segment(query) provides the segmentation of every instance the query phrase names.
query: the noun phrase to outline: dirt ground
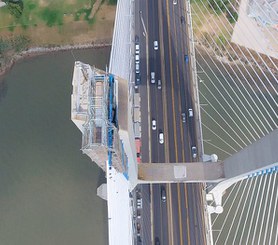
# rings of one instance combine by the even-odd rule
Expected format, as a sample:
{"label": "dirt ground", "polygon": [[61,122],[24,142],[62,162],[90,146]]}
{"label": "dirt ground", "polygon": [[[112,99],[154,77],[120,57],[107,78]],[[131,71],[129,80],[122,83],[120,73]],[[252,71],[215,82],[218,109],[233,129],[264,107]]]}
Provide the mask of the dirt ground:
{"label": "dirt ground", "polygon": [[[35,26],[30,26],[25,30],[20,26],[16,27],[12,32],[6,28],[0,27],[0,36],[4,38],[8,38],[14,36],[22,34],[30,38],[31,42],[29,47],[43,46],[43,47],[67,45],[75,45],[92,43],[93,41],[102,40],[112,40],[113,31],[115,14],[116,10],[116,5],[108,5],[107,0],[102,4],[101,4],[93,18],[93,23],[89,23],[81,18],[78,21],[74,20],[74,15],[70,13],[69,14],[65,13],[63,17],[63,25],[50,27],[40,23]],[[46,5],[46,1],[40,0],[39,2],[42,6]]]}
{"label": "dirt ground", "polygon": [[[31,26],[25,29],[19,25],[12,30],[14,31],[9,30],[8,26],[12,21],[12,16],[7,13],[0,15],[0,38],[7,40],[12,40],[19,35],[23,35],[29,38],[30,42],[28,46],[29,51],[19,54],[14,50],[9,50],[3,53],[0,53],[0,76],[4,74],[17,60],[27,56],[33,56],[42,52],[52,51],[54,46],[54,50],[72,48],[73,46],[81,48],[85,48],[110,44],[112,41],[115,15],[116,11],[116,5],[109,5],[107,0],[103,2],[101,0],[97,0],[98,5],[100,6],[94,9],[94,13],[90,23],[83,18],[84,16],[77,21],[73,13],[64,13],[63,18],[63,25],[59,26],[48,27],[44,22],[38,20],[38,24]],[[39,0],[40,7],[47,7],[50,1]],[[38,47],[47,48],[40,52],[40,48],[36,51]],[[71,0],[73,5],[78,0]],[[91,7],[82,5],[85,8]],[[57,2],[64,0],[56,0]]]}

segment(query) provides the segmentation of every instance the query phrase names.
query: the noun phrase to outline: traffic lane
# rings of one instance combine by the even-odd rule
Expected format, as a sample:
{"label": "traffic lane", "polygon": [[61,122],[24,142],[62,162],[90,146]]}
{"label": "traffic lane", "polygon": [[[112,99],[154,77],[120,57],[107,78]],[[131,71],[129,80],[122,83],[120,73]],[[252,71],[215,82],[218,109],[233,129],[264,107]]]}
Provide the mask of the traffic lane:
{"label": "traffic lane", "polygon": [[169,133],[168,132],[169,152],[169,159],[174,159],[175,157],[175,150],[172,142],[174,142],[173,123],[173,117],[170,115],[173,115],[173,109],[171,105],[167,102],[172,98],[172,93],[171,91],[172,89],[170,72],[169,67],[170,69],[170,61],[169,56],[170,58],[169,50],[169,46],[168,33],[169,31],[167,27],[167,18],[166,3],[164,0],[162,3],[162,22],[164,27],[163,34],[163,42],[164,56],[165,58],[164,63],[164,67],[161,68],[165,70],[165,84],[167,103],[166,102],[167,109],[166,107],[168,118],[164,120],[168,120],[168,128],[166,129]]}
{"label": "traffic lane", "polygon": [[182,206],[183,204],[181,211],[181,215],[183,222],[183,231],[184,231],[182,235],[183,235],[183,240],[186,245],[186,240],[188,245],[188,241],[190,241],[189,231],[188,214],[187,198],[187,194],[185,186],[187,185],[185,183],[181,183],[183,184],[180,184],[181,202]]}
{"label": "traffic lane", "polygon": [[[183,133],[189,135],[189,139],[186,145],[187,151],[191,152],[191,147],[196,144],[195,143],[194,137],[195,133],[194,122],[193,118],[189,118],[188,115],[188,110],[189,108],[193,108],[192,105],[192,97],[190,81],[190,68],[189,64],[186,60],[185,55],[188,55],[187,46],[187,39],[186,26],[184,22],[181,22],[181,16],[183,16],[182,10],[184,9],[182,5],[183,3],[182,1],[181,4],[180,8],[175,9],[175,22],[177,26],[180,31],[178,32],[177,33],[179,37],[178,39],[180,43],[181,51],[178,55],[178,60],[180,61],[179,65],[182,66],[179,68],[183,71],[182,73],[184,77],[184,81],[181,85],[181,92],[184,91],[184,101],[181,103],[184,103],[184,110],[186,114],[187,122],[187,133],[185,132]],[[195,114],[194,111],[193,114]]]}
{"label": "traffic lane", "polygon": [[[191,88],[190,75],[190,69],[189,62],[185,62],[185,55],[189,55],[188,50],[188,40],[186,24],[186,20],[185,16],[186,12],[185,6],[183,1],[182,1],[178,4],[180,8],[176,8],[175,15],[175,20],[178,27],[180,31],[178,33],[180,38],[177,39],[182,42],[181,45],[181,51],[179,55],[179,60],[182,62],[179,64],[182,64],[184,69],[184,85],[185,93],[190,96],[186,96],[185,101],[186,107],[185,107],[188,120],[188,133],[190,137],[189,139],[190,141],[188,145],[189,145],[189,149],[191,152],[191,145],[195,145],[195,141],[194,137],[195,133],[195,129],[193,124],[194,120],[192,118],[188,118],[188,110],[189,108],[193,108]],[[181,21],[181,17],[184,17],[184,21]]]}
{"label": "traffic lane", "polygon": [[199,223],[197,218],[198,214],[199,216],[201,211],[200,206],[197,206],[198,202],[197,203],[196,196],[197,196],[195,192],[196,190],[196,185],[199,185],[197,184],[187,184],[188,196],[191,198],[188,198],[188,207],[191,211],[189,214],[190,230],[190,234],[191,240],[193,244],[204,244],[202,243],[201,243],[199,238],[203,235],[202,234],[201,230],[203,229],[202,224],[203,226],[203,222],[202,222]]}
{"label": "traffic lane", "polygon": [[[163,8],[163,16],[164,26],[167,26],[164,30],[164,40],[165,57],[169,57],[170,61],[166,59],[165,64],[166,78],[168,83],[167,86],[167,107],[171,116],[171,120],[169,120],[168,129],[169,132],[173,132],[174,128],[174,134],[171,134],[169,138],[170,158],[170,162],[182,161],[183,157],[183,152],[179,149],[182,144],[183,138],[178,136],[182,135],[181,128],[181,117],[179,97],[180,97],[180,91],[179,84],[180,82],[178,76],[179,71],[177,69],[178,65],[177,60],[177,56],[175,34],[175,27],[173,21],[171,17],[174,13],[171,13],[172,8],[172,4],[168,4],[170,14],[167,10],[167,5],[164,1]],[[167,17],[168,13],[170,15],[169,17],[170,25],[168,30],[168,22]],[[171,52],[171,57],[169,56]]]}
{"label": "traffic lane", "polygon": [[[158,136],[159,132],[162,128],[163,122],[159,117],[161,113],[158,106],[157,101],[158,94],[157,93],[157,82],[160,77],[161,71],[160,73],[160,68],[156,63],[160,63],[159,51],[154,49],[153,42],[159,37],[158,28],[155,23],[156,23],[155,19],[158,18],[157,14],[153,11],[150,17],[149,15],[149,25],[151,26],[149,30],[153,30],[149,32],[150,64],[150,72],[155,72],[155,84],[150,84],[150,93],[151,113],[152,117],[155,117],[156,123],[156,130],[154,130],[152,139],[151,144],[152,142],[152,162],[157,162],[158,160],[165,160],[164,155],[162,159],[160,158],[160,154],[161,150],[159,151],[157,150],[162,148],[163,151],[163,145],[159,144],[159,140]],[[162,218],[166,216],[167,218],[167,212],[163,215],[161,212],[161,197],[160,185],[153,185],[153,224],[154,240],[157,236],[160,240],[164,232],[165,234],[165,229],[167,232],[167,223],[163,222]],[[155,1],[151,2],[153,3],[149,3],[152,7],[153,10],[158,8],[154,8]]]}
{"label": "traffic lane", "polygon": [[177,138],[177,151],[178,153],[175,160],[177,162],[182,162],[184,159],[184,153],[183,148],[184,144],[184,140],[182,128],[182,118],[181,114],[183,110],[182,98],[184,98],[184,96],[181,92],[181,84],[183,83],[181,74],[182,74],[181,64],[180,66],[181,61],[178,57],[179,52],[177,51],[181,48],[178,44],[177,35],[178,30],[176,29],[175,20],[172,20],[172,29],[174,33],[174,35],[172,35],[172,45],[171,43],[172,49],[172,57],[173,72],[174,70],[173,77],[173,78],[174,99],[172,99],[172,103],[174,103],[174,105],[175,111],[173,116],[175,117],[176,131],[177,136],[181,136]]}
{"label": "traffic lane", "polygon": [[151,244],[151,230],[150,207],[150,185],[148,184],[144,184],[137,188],[139,189],[140,187],[142,194],[142,205],[141,220],[143,221],[141,229],[142,229],[142,237],[146,245],[147,244]]}
{"label": "traffic lane", "polygon": [[136,20],[135,27],[137,27],[135,34],[139,37],[140,57],[140,66],[141,84],[139,87],[141,98],[141,140],[142,144],[141,149],[141,158],[142,162],[149,162],[149,139],[148,130],[149,126],[148,115],[148,98],[144,99],[147,95],[147,65],[146,61],[147,57],[146,50],[146,36],[143,35],[143,25],[141,20],[140,11],[141,11],[142,18],[147,24],[147,17],[146,15],[147,11],[147,7],[144,1],[136,1],[136,4],[139,4],[138,10],[135,16]]}
{"label": "traffic lane", "polygon": [[[155,84],[151,84],[151,74],[154,73],[155,79],[156,81],[156,77],[155,74],[157,73],[156,66],[156,56],[155,51],[153,48],[153,37],[155,34],[154,32],[155,28],[154,24],[155,14],[155,8],[154,1],[148,1],[148,31],[149,29],[148,35],[149,57],[147,57],[149,60],[149,74],[146,75],[149,76],[149,86],[150,96],[149,100],[150,108],[150,128],[153,119],[157,122],[157,114],[156,109],[157,111],[155,88]],[[156,129],[151,131],[151,153],[152,157],[150,158],[151,162],[158,162],[158,146],[157,142],[158,136],[158,129],[156,125]]]}
{"label": "traffic lane", "polygon": [[205,223],[203,213],[204,206],[203,208],[202,191],[203,187],[201,183],[197,183],[193,185],[194,190],[195,188],[195,193],[198,193],[198,195],[196,195],[195,204],[196,202],[196,210],[197,208],[198,212],[196,212],[196,219],[198,224],[200,224],[196,227],[199,229],[199,233],[200,235],[198,236],[199,244],[205,244]]}
{"label": "traffic lane", "polygon": [[[154,0],[154,6],[155,10],[154,14],[155,18],[153,23],[155,27],[154,33],[153,40],[158,42],[158,49],[154,51],[156,76],[155,93],[156,103],[157,107],[156,112],[158,129],[158,133],[163,133],[164,143],[160,144],[159,142],[158,146],[158,161],[161,162],[165,162],[165,151],[164,147],[165,143],[165,133],[164,124],[163,111],[163,107],[161,107],[162,97],[162,86],[161,65],[161,44],[159,41],[159,18],[160,18],[158,9],[158,5],[160,2],[160,0]],[[160,89],[158,86],[158,82],[160,79]],[[158,136],[158,142],[159,140],[159,134]]]}
{"label": "traffic lane", "polygon": [[173,229],[172,230],[173,232],[174,244],[181,244],[180,235],[180,230],[181,228],[179,224],[180,224],[179,219],[180,219],[179,210],[179,205],[177,185],[178,184],[174,183],[170,185],[171,187],[172,196],[171,194],[172,201],[171,199],[172,205],[173,225]]}
{"label": "traffic lane", "polygon": [[[162,235],[161,236],[161,244],[168,244],[169,240],[168,225],[168,215],[167,204],[167,200],[165,202],[161,202],[162,213],[161,214],[161,220],[162,224],[161,231]],[[163,185],[167,193],[167,189],[166,184],[160,184]],[[168,200],[168,195],[166,193],[166,200],[167,198]]]}
{"label": "traffic lane", "polygon": [[162,212],[161,208],[161,204],[160,199],[161,199],[160,190],[160,184],[154,184],[152,185],[153,201],[153,226],[154,238],[158,237],[160,240],[162,236],[162,222],[161,218],[162,218],[161,212]]}
{"label": "traffic lane", "polygon": [[177,47],[179,51],[175,54],[177,55],[176,60],[178,61],[178,65],[179,75],[178,73],[180,83],[179,86],[180,100],[179,102],[181,106],[180,110],[180,114],[183,113],[185,114],[185,122],[182,122],[182,115],[180,121],[182,125],[180,134],[183,136],[184,141],[181,147],[184,152],[185,157],[181,160],[186,161],[190,161],[190,158],[187,157],[190,152],[190,142],[187,142],[190,140],[189,135],[189,125],[190,119],[188,115],[188,109],[186,101],[191,95],[188,93],[186,84],[188,84],[189,80],[187,75],[189,71],[186,66],[185,55],[186,55],[185,50],[186,43],[184,42],[186,38],[185,33],[182,31],[184,27],[184,23],[181,22],[181,15],[182,17],[181,8],[178,3],[178,6],[173,8],[174,14],[173,12],[173,17],[175,25],[175,31],[177,38],[176,37],[177,43]]}

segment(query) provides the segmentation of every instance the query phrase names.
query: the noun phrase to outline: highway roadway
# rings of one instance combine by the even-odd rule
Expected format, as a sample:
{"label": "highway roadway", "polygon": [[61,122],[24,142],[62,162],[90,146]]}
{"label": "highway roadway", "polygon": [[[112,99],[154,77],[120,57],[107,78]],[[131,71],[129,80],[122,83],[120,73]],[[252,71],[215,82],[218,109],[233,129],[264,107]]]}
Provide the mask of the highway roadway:
{"label": "highway roadway", "polygon": [[[192,84],[190,80],[189,66],[191,61],[187,60],[188,48],[185,1],[177,0],[177,4],[173,4],[173,0],[137,0],[135,4],[135,38],[140,46],[140,66],[141,84],[139,90],[141,96],[142,134],[142,162],[188,162],[193,161],[191,147],[197,144],[194,123],[194,116],[190,118],[188,110],[192,107]],[[159,240],[160,244],[197,244],[206,244],[204,225],[202,190],[203,186],[199,184],[155,184],[143,187],[150,192],[150,198],[144,201],[149,205],[151,218],[150,227],[144,227],[142,238],[144,244],[151,244]],[[166,202],[162,201],[161,194],[162,185],[166,191]],[[164,144],[159,144],[159,132],[164,134]],[[151,84],[151,72],[155,72],[155,84]],[[156,120],[156,129],[152,130],[152,120]],[[154,47],[154,41],[158,41],[158,51]],[[162,88],[158,89],[158,80],[161,80]],[[186,115],[185,122],[182,121],[182,112]]]}

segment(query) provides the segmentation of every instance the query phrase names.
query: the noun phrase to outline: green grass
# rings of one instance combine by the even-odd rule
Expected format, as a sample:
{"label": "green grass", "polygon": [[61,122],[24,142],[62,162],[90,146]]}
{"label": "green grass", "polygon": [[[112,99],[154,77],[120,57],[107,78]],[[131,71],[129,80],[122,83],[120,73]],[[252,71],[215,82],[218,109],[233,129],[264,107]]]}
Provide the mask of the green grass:
{"label": "green grass", "polygon": [[16,18],[10,14],[9,10],[7,6],[0,8],[0,32],[7,28],[11,33],[15,30],[14,26],[21,26],[23,30],[27,29],[30,26],[35,27],[33,26],[44,25],[50,27],[63,25],[63,19],[64,15],[72,15],[75,20],[85,20],[90,24],[94,23],[94,20],[90,20],[89,16],[93,5],[95,2],[95,0],[77,0],[72,4],[67,3],[67,1],[62,0],[48,1],[48,6],[40,6],[40,0],[24,0],[23,2],[24,6],[22,14],[19,18]]}
{"label": "green grass", "polygon": [[116,5],[117,4],[117,0],[108,0],[108,4],[112,5]]}
{"label": "green grass", "polygon": [[59,10],[55,9],[53,10],[45,8],[45,9],[42,10],[40,16],[45,22],[48,27],[51,27],[56,25],[58,26],[63,24],[63,12],[62,12]]}

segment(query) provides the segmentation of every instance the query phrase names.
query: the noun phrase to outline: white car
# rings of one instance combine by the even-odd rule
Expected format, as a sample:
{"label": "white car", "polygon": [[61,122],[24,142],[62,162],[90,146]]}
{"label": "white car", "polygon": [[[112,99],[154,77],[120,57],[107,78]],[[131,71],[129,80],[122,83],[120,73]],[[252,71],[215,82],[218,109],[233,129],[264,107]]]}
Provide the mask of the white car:
{"label": "white car", "polygon": [[193,117],[193,110],[191,108],[187,111],[189,112],[189,117]]}
{"label": "white car", "polygon": [[154,41],[154,50],[158,50],[158,41]]}
{"label": "white car", "polygon": [[152,121],[152,130],[156,130],[156,120],[154,118]]}
{"label": "white car", "polygon": [[155,82],[155,72],[151,72],[151,83],[154,84]]}
{"label": "white car", "polygon": [[176,5],[177,4],[177,0],[173,0],[173,5]]}
{"label": "white car", "polygon": [[139,44],[136,44],[135,47],[135,54],[138,54],[139,56],[140,51]]}
{"label": "white car", "polygon": [[163,132],[160,132],[159,135],[159,143],[162,144],[164,143],[164,136]]}
{"label": "white car", "polygon": [[135,57],[135,63],[139,63],[140,59],[139,55],[136,54]]}
{"label": "white car", "polygon": [[135,66],[136,74],[139,74],[140,72],[140,68],[139,63],[136,63]]}

